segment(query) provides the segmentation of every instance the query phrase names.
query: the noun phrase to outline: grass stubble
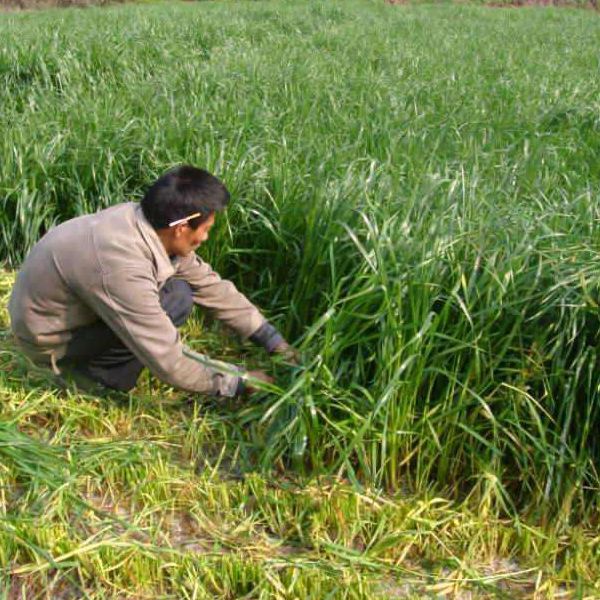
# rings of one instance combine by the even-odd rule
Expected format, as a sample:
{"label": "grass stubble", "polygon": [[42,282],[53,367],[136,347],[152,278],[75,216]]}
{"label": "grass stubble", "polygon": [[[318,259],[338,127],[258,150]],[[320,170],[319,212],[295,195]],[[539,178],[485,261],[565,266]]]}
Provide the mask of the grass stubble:
{"label": "grass stubble", "polygon": [[[144,381],[127,400],[110,401],[57,391],[39,374],[30,375],[7,340],[2,349],[3,540],[0,555],[10,595],[19,587],[73,586],[95,597],[161,594],[176,597],[377,597],[463,594],[471,588],[484,597],[591,597],[598,592],[598,441],[598,269],[597,240],[600,131],[597,54],[600,26],[595,14],[568,10],[489,11],[469,6],[390,7],[375,2],[226,4],[209,2],[1,16],[0,246],[7,266],[15,267],[42,232],[64,219],[140,195],[143,186],[169,165],[184,161],[206,166],[224,178],[236,199],[203,254],[219,271],[235,280],[302,350],[305,364],[295,371],[278,365],[280,391],[242,406],[194,403],[152,381]],[[260,352],[219,338],[212,325],[195,324],[187,333],[189,343],[220,357],[265,364]]]}

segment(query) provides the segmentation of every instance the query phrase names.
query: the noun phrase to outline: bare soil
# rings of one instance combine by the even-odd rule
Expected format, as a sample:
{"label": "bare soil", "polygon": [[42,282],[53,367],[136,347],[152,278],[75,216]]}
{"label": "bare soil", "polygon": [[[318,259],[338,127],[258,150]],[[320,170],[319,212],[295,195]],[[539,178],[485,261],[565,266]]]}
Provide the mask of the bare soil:
{"label": "bare soil", "polygon": [[[484,6],[496,8],[514,8],[538,6],[546,6],[569,7],[592,9],[597,10],[600,6],[600,0],[510,0],[488,0],[483,3]],[[407,5],[411,3],[411,0],[385,0],[386,4],[397,5]],[[469,0],[455,0],[456,3],[464,4],[468,4]]]}
{"label": "bare soil", "polygon": [[123,0],[0,0],[0,10],[22,10],[39,8],[60,7],[67,7],[71,6],[84,7],[95,5],[106,5],[125,1]]}
{"label": "bare soil", "polygon": [[590,0],[585,2],[574,0],[501,0],[499,1],[486,2],[486,6],[498,8],[515,8],[537,6],[548,6],[565,7],[591,9],[598,10],[598,0]]}
{"label": "bare soil", "polygon": [[[5,10],[23,10],[39,8],[60,7],[67,7],[71,6],[84,7],[95,5],[106,5],[125,2],[128,0],[0,0],[0,11]],[[486,6],[495,7],[512,7],[539,6],[565,6],[598,9],[600,0],[588,0],[583,2],[579,0],[503,0],[493,1],[484,2]],[[412,0],[383,0],[387,3],[393,5],[403,5],[410,4]],[[464,0],[456,0],[462,3]]]}

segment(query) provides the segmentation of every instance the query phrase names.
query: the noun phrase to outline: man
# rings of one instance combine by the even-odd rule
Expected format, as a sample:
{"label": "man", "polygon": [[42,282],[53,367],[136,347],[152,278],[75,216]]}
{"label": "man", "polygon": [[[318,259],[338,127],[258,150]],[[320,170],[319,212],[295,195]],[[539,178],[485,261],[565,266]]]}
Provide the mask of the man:
{"label": "man", "polygon": [[195,304],[207,310],[242,336],[262,345],[270,352],[294,353],[291,348],[254,305],[228,281],[224,280],[194,253],[207,240],[217,212],[226,208],[230,194],[219,180],[207,172],[191,166],[179,166],[165,173],[148,190],[140,203],[123,203],[93,214],[72,219],[52,229],[33,247],[19,273],[8,304],[12,330],[19,345],[35,362],[51,366],[58,375],[65,368],[73,374],[112,389],[127,391],[134,387],[144,365],[160,379],[175,387],[205,394],[232,396],[257,391],[247,378],[272,381],[263,371],[245,373],[232,365],[212,363],[183,346],[177,330],[186,320]]}

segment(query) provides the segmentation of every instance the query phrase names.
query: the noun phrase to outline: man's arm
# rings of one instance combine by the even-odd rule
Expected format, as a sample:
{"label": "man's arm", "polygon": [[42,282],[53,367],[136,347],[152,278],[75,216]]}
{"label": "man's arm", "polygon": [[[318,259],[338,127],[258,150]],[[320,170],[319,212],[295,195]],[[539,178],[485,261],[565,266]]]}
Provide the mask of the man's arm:
{"label": "man's arm", "polygon": [[257,307],[252,304],[235,286],[232,282],[223,279],[206,263],[193,253],[181,260],[178,266],[176,276],[185,279],[192,288],[195,303],[210,311],[214,317],[222,321],[239,334],[244,339],[248,338],[252,341],[262,346],[269,352],[278,352],[280,347],[289,347],[277,329],[265,319]]}
{"label": "man's arm", "polygon": [[78,290],[82,298],[115,333],[146,367],[160,379],[171,385],[186,390],[215,395],[230,396],[236,395],[243,387],[241,373],[237,367],[223,363],[219,366],[203,364],[186,355],[177,330],[160,305],[158,289],[155,280],[146,274],[133,269],[103,274],[102,289]]}

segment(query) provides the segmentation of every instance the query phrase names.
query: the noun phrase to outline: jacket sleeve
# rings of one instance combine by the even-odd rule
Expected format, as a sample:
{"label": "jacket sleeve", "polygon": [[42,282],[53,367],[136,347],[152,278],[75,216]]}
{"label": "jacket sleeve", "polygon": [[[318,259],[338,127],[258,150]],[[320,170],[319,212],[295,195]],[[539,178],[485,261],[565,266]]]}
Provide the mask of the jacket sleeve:
{"label": "jacket sleeve", "polygon": [[93,293],[80,290],[84,300],[115,333],[121,340],[154,375],[172,386],[186,390],[215,395],[234,396],[240,385],[240,371],[238,367],[209,360],[201,355],[191,358],[195,353],[184,347],[180,339],[178,331],[160,305],[158,286],[154,279],[146,274],[132,268],[103,274],[102,290],[95,289]]}
{"label": "jacket sleeve", "polygon": [[211,312],[213,316],[223,322],[245,339],[253,335],[266,321],[259,309],[255,306],[241,293],[237,289],[233,283],[223,279],[206,263],[193,253],[182,259],[177,268],[176,277],[184,279],[189,283],[193,291],[194,302]]}

